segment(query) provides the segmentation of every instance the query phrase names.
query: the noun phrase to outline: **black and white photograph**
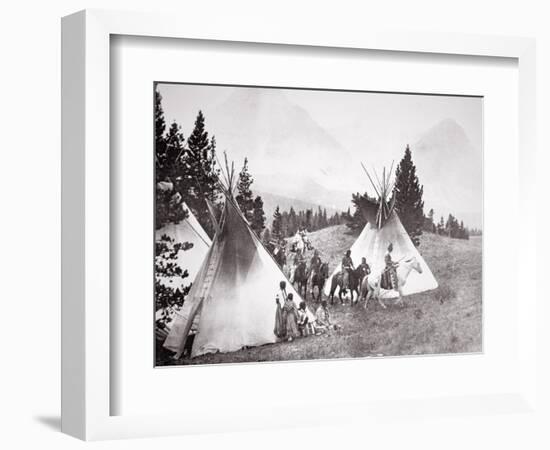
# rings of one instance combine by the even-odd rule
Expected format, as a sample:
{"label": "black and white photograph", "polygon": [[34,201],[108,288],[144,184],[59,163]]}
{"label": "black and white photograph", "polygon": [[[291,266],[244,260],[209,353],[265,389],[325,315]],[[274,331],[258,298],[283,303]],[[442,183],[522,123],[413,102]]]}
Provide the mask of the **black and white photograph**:
{"label": "black and white photograph", "polygon": [[154,282],[155,366],[169,366],[476,353],[483,352],[482,256],[483,222],[483,97],[381,92],[155,82],[153,89],[155,191]]}

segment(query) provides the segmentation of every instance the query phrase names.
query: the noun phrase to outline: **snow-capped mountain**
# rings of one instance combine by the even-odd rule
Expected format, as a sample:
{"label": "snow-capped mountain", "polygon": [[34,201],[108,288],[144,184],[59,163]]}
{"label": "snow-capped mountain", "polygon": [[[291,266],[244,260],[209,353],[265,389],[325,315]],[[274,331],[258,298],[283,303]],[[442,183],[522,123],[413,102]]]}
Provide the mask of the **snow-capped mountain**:
{"label": "snow-capped mountain", "polygon": [[239,168],[244,158],[248,156],[250,169],[255,179],[254,188],[271,193],[340,209],[346,208],[349,203],[351,187],[347,185],[346,171],[349,169],[352,158],[339,142],[314,121],[306,110],[288,100],[284,93],[276,89],[239,88],[235,90],[228,98],[211,111],[209,118],[209,128],[215,131],[219,151],[227,150],[229,158],[234,160]]}
{"label": "snow-capped mountain", "polygon": [[411,148],[420,182],[424,184],[424,199],[426,212],[432,207],[435,211],[437,219],[442,215],[446,218],[450,212],[470,226],[482,227],[482,150],[474,147],[462,127],[454,119],[445,119],[426,132]]}

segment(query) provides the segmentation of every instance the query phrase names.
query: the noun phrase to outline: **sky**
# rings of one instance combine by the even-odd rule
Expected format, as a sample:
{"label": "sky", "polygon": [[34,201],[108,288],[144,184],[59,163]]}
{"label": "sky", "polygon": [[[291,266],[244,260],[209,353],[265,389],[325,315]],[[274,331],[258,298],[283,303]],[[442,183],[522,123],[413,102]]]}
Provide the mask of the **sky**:
{"label": "sky", "polygon": [[[386,155],[388,150],[394,147],[393,141],[398,141],[400,150],[404,141],[412,143],[417,141],[424,132],[438,122],[450,117],[462,126],[474,146],[478,149],[482,149],[482,110],[479,98],[424,95],[408,95],[384,93],[282,89],[288,99],[304,108],[317,122],[337,139],[352,153],[359,152],[362,139],[373,144],[368,150],[376,154]],[[163,96],[163,106],[167,123],[175,121],[182,125],[185,135],[189,135],[199,108],[203,111],[208,119],[209,112],[225,101],[238,87],[173,84],[161,84],[158,88]],[[357,129],[357,125],[367,125],[368,129]]]}
{"label": "sky", "polygon": [[[322,130],[333,138],[349,161],[349,170],[337,180],[315,178],[315,158],[310,158],[307,163],[315,182],[322,183],[332,190],[361,191],[367,184],[358,162],[365,162],[368,167],[387,167],[401,158],[406,145],[411,145],[414,160],[414,145],[442,122],[451,119],[464,133],[477,158],[471,159],[449,158],[450,172],[458,163],[463,172],[468,173],[480,169],[483,144],[483,100],[478,97],[362,92],[280,89],[178,84],[158,84],[166,120],[169,125],[173,120],[181,125],[185,138],[191,133],[198,109],[205,113],[207,130],[216,136],[219,149],[243,147],[243,140],[256,143],[256,147],[291,146],[294,142],[284,133],[295,134],[301,132],[280,118],[281,114],[293,114],[297,109],[306,114],[298,114],[298,121],[307,116]],[[443,215],[449,212],[462,214],[472,226],[481,227],[482,215],[481,206],[482,189],[481,182],[470,187],[473,192],[463,194],[464,201],[453,200],[451,194],[439,199],[440,185],[444,181],[426,169],[422,182],[426,184],[428,203],[432,202]],[[254,166],[260,178],[271,170],[277,170],[272,161],[262,153]],[[257,123],[256,113],[263,116],[264,122]],[[447,211],[439,205],[444,201],[449,203]],[[288,131],[271,129],[270,124],[275,128],[288,127]],[[277,173],[287,183],[293,183],[292,178],[285,178]],[[311,192],[303,191],[302,198],[309,197]],[[258,110],[257,102],[268,103]],[[242,130],[241,136],[235,136],[235,130]],[[479,197],[479,202],[470,201],[472,197]],[[265,144],[270,135],[272,143]],[[337,181],[337,187],[330,181]],[[276,90],[277,96],[271,96]]]}

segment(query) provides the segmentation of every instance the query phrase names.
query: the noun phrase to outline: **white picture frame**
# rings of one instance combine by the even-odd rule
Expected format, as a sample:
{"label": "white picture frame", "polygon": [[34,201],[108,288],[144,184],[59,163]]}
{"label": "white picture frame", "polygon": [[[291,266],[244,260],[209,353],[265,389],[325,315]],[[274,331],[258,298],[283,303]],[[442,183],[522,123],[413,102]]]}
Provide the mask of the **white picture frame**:
{"label": "white picture frame", "polygon": [[[209,28],[198,20],[183,22],[172,15],[87,10],[62,18],[62,382],[62,432],[87,440],[158,436],[190,433],[243,430],[329,422],[336,417],[365,418],[380,414],[393,418],[392,403],[341,403],[306,406],[290,415],[274,414],[266,408],[248,414],[228,405],[220,405],[208,418],[200,414],[140,415],[111,415],[110,348],[109,330],[116,326],[110,319],[110,180],[113,175],[110,170],[110,37],[114,35],[292,45],[338,49],[362,49],[420,54],[440,54],[511,58],[518,61],[519,87],[518,109],[519,159],[518,207],[524,226],[535,229],[536,216],[534,179],[536,137],[535,122],[535,43],[533,39],[432,33],[422,34],[338,29],[334,32],[314,27],[284,30],[257,22],[235,27],[228,23]],[[494,414],[504,410],[518,412],[537,411],[536,364],[536,286],[522,287],[523,299],[518,305],[519,376],[515,390],[496,395],[472,395],[459,398],[419,399],[403,401],[397,415],[426,413],[448,415]],[[523,236],[517,255],[518,279],[525,279],[536,270],[536,234],[530,233]]]}

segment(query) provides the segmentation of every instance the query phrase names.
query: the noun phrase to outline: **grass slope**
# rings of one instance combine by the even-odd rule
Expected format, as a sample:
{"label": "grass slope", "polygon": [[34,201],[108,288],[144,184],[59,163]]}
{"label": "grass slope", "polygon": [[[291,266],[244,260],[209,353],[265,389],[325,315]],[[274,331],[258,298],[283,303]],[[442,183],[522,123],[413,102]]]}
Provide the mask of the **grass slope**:
{"label": "grass slope", "polygon": [[[336,305],[330,307],[333,321],[341,325],[342,330],[330,335],[305,337],[290,343],[284,342],[223,354],[214,354],[172,362],[176,364],[199,364],[340,358],[476,352],[482,351],[482,242],[480,237],[474,237],[467,241],[428,234],[421,237],[420,251],[440,284],[439,288],[433,291],[412,295],[405,298],[405,306],[395,306],[391,300],[387,300],[388,309],[384,310],[372,301],[366,311],[362,305],[353,307]],[[345,224],[321,230],[310,235],[313,245],[320,250],[323,260],[328,260],[332,271],[344,252],[355,242],[356,236],[349,233]],[[314,308],[311,298],[307,302]]]}

